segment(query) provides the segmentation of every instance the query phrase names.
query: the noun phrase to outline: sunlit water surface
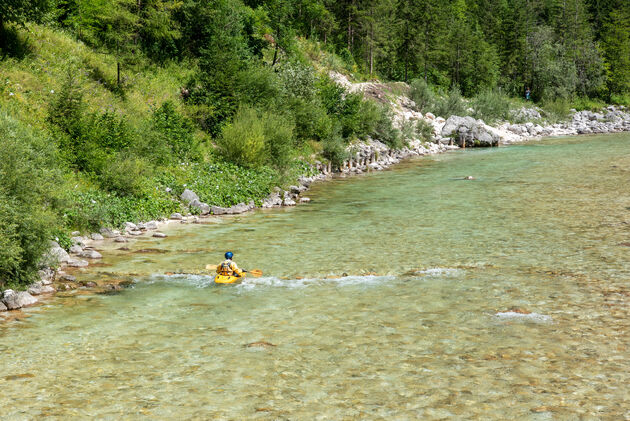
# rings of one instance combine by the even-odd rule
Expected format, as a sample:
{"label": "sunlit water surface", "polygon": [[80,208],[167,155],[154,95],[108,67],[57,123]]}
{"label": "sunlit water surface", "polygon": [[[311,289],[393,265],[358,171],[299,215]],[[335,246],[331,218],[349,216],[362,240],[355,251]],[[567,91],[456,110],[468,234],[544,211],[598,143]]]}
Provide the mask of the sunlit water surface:
{"label": "sunlit water surface", "polygon": [[[308,193],[313,202],[287,210],[260,211],[239,217],[209,220],[203,225],[174,225],[164,240],[140,239],[128,244],[131,251],[115,250],[120,244],[104,247],[104,265],[79,274],[82,279],[130,278],[136,285],[115,295],[62,296],[29,311],[30,317],[0,327],[1,372],[5,375],[0,394],[1,419],[37,419],[288,419],[292,420],[405,419],[630,419],[630,335],[629,328],[630,232],[630,135],[552,139],[518,146],[451,153],[407,162],[394,170],[315,185]],[[229,248],[243,268],[261,268],[265,275],[237,286],[215,287],[206,275],[168,275],[164,272],[197,272],[208,263],[218,263]],[[256,341],[275,345],[247,346]],[[532,313],[501,313],[516,309]]]}

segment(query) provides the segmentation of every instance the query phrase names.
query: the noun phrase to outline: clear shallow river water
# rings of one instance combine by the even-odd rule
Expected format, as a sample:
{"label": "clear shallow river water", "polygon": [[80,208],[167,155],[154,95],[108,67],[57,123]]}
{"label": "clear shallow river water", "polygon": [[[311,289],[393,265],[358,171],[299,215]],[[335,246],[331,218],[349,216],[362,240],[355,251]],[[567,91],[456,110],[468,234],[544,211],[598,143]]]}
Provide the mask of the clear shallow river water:
{"label": "clear shallow river water", "polygon": [[[0,368],[4,378],[0,395],[1,419],[234,419],[342,420],[347,419],[486,419],[561,420],[630,419],[630,247],[623,244],[630,241],[630,135],[551,139],[512,147],[459,152],[409,161],[390,171],[318,184],[308,191],[313,203],[286,210],[261,211],[238,217],[208,220],[204,225],[174,225],[164,240],[140,239],[128,244],[131,251],[116,250],[120,245],[103,247],[103,264],[78,274],[81,279],[129,278],[136,285],[115,295],[60,296],[41,307],[29,309],[25,320],[0,325]],[[265,275],[236,286],[215,287],[209,275],[167,275],[163,273],[199,271],[208,263],[218,263],[229,248],[242,268],[261,268]],[[262,340],[276,346],[244,346]],[[532,313],[500,314],[515,309]]]}

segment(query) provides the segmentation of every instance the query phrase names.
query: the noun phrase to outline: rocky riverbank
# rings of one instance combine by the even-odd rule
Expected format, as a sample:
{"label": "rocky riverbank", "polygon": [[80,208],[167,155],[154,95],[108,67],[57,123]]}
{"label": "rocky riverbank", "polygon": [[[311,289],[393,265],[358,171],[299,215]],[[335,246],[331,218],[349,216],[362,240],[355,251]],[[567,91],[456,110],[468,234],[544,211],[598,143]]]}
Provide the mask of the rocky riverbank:
{"label": "rocky riverbank", "polygon": [[[378,83],[350,84],[347,79],[336,76],[336,80],[350,91],[360,91],[382,102],[387,100],[393,111],[393,122],[399,129],[410,122],[415,123],[422,120],[433,128],[431,140],[409,139],[405,147],[394,150],[378,140],[372,139],[350,145],[347,152],[350,158],[338,166],[322,162],[314,162],[315,176],[299,178],[296,183],[285,190],[278,187],[262,201],[261,208],[291,206],[311,201],[305,194],[312,183],[334,177],[340,177],[385,169],[409,157],[435,154],[466,147],[493,147],[547,137],[597,133],[612,133],[630,130],[630,115],[624,107],[610,106],[600,112],[580,111],[573,110],[571,119],[563,123],[545,124],[537,108],[522,108],[516,112],[515,118],[530,120],[519,124],[505,122],[494,126],[472,117],[451,116],[447,119],[428,113],[423,114],[415,110],[415,103],[402,94],[386,100]],[[50,250],[43,260],[49,267],[39,272],[40,280],[30,285],[26,291],[5,290],[0,297],[0,312],[19,309],[37,304],[41,299],[60,290],[65,291],[79,288],[104,291],[121,289],[121,283],[116,282],[99,285],[93,282],[79,283],[71,272],[77,268],[83,268],[103,257],[96,249],[106,241],[125,243],[138,236],[151,236],[158,239],[167,237],[159,229],[169,223],[198,223],[202,218],[212,215],[220,216],[240,214],[256,209],[254,201],[239,204],[226,208],[202,202],[194,191],[187,189],[178,198],[191,211],[186,216],[176,212],[166,219],[138,223],[127,222],[121,231],[105,227],[98,232],[83,236],[78,232],[73,233],[72,246],[68,253],[56,242],[51,242]]]}

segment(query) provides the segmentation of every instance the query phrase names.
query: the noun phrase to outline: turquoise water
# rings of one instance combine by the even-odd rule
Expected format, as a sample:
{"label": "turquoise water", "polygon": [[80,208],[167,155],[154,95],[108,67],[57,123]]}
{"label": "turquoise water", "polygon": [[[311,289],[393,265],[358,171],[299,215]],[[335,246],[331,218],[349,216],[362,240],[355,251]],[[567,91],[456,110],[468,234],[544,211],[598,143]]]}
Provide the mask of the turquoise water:
{"label": "turquoise water", "polygon": [[[630,138],[629,134],[548,140],[511,147],[458,152],[408,161],[394,170],[314,185],[308,193],[313,202],[292,209],[264,211],[192,225],[172,225],[165,240],[139,239],[127,245],[131,250],[117,250],[121,244],[103,246],[103,265],[79,273],[78,278],[105,282],[113,278],[134,280],[134,287],[115,295],[67,295],[28,311],[30,317],[1,327],[2,372],[6,373],[0,401],[5,419],[77,418],[138,419],[630,419],[630,342],[629,327],[630,229]],[[165,275],[172,272],[198,272],[208,263],[218,263],[226,249],[233,250],[240,267],[263,269],[264,275],[235,286],[214,287],[208,275]]]}

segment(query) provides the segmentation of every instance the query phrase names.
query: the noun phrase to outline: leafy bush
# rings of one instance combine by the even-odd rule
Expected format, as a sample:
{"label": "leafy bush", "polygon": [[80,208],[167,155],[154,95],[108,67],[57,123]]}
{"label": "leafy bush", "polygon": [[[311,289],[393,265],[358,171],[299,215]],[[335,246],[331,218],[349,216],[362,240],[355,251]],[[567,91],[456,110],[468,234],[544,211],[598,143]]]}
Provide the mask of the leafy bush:
{"label": "leafy bush", "polygon": [[334,135],[323,141],[323,148],[322,155],[331,162],[334,166],[340,166],[349,156],[342,138],[338,135]]}
{"label": "leafy bush", "polygon": [[198,160],[200,157],[198,146],[193,133],[193,125],[185,118],[177,113],[174,105],[171,101],[167,101],[154,112],[152,118],[152,127],[154,131],[149,147],[162,144],[168,149],[168,154],[162,153],[157,157],[171,158],[170,161],[180,162],[188,160]]}
{"label": "leafy bush", "polygon": [[25,284],[32,280],[44,251],[48,248],[48,242],[55,225],[53,207],[57,202],[59,188],[63,182],[57,151],[53,143],[36,132],[20,123],[4,112],[0,112],[0,138],[2,142],[0,155],[0,285],[16,285]]}
{"label": "leafy bush", "polygon": [[185,188],[189,188],[199,195],[201,201],[213,205],[225,207],[252,200],[260,205],[262,199],[268,195],[273,187],[280,183],[277,173],[268,167],[252,168],[244,168],[233,164],[223,163],[195,163],[191,164],[184,164],[166,171],[157,178],[162,187],[170,187],[176,194],[180,194]]}
{"label": "leafy bush", "polygon": [[410,82],[410,97],[414,102],[418,111],[422,112],[426,112],[431,111],[435,101],[435,94],[432,88],[428,85],[424,79],[415,79]]}
{"label": "leafy bush", "polygon": [[282,172],[286,170],[290,163],[292,156],[294,140],[294,126],[288,117],[270,113],[265,113],[262,117],[264,123],[265,149],[267,162],[272,166]]}
{"label": "leafy bush", "polygon": [[375,127],[371,135],[375,138],[386,144],[390,147],[396,149],[403,146],[403,139],[400,131],[394,127],[391,117],[391,111],[385,106],[379,106],[378,115],[375,121],[376,123]]}
{"label": "leafy bush", "polygon": [[566,120],[569,115],[571,106],[568,100],[563,98],[561,98],[551,101],[545,101],[542,105],[543,115],[548,121],[552,122],[556,122]]}
{"label": "leafy bush", "polygon": [[446,119],[453,115],[463,116],[467,115],[467,107],[465,101],[462,96],[459,89],[455,86],[445,95],[441,95],[436,99],[434,107],[434,114],[442,117]]}
{"label": "leafy bush", "polygon": [[431,142],[434,134],[434,129],[432,124],[423,119],[417,121],[415,129],[416,135],[421,141],[426,142]]}
{"label": "leafy bush", "polygon": [[123,154],[118,154],[115,158],[106,163],[99,177],[100,185],[107,191],[125,196],[144,196],[149,188],[148,183],[152,173],[152,169],[149,163],[140,158]]}
{"label": "leafy bush", "polygon": [[474,110],[473,116],[478,119],[483,119],[485,122],[490,124],[498,120],[507,120],[510,116],[510,101],[508,97],[498,90],[485,90],[475,97],[472,101],[472,106]]}
{"label": "leafy bush", "polygon": [[264,122],[253,108],[244,107],[239,110],[235,116],[232,122],[224,127],[217,141],[218,153],[229,162],[245,167],[260,167],[265,161],[265,129]]}
{"label": "leafy bush", "polygon": [[104,192],[100,190],[89,189],[85,191],[73,191],[66,194],[67,206],[64,210],[64,219],[65,225],[72,228],[90,230],[105,226],[110,227],[122,227],[126,221],[145,221],[167,216],[176,211],[180,211],[180,204],[163,191],[156,190],[150,195],[143,197],[121,196],[117,194]]}

